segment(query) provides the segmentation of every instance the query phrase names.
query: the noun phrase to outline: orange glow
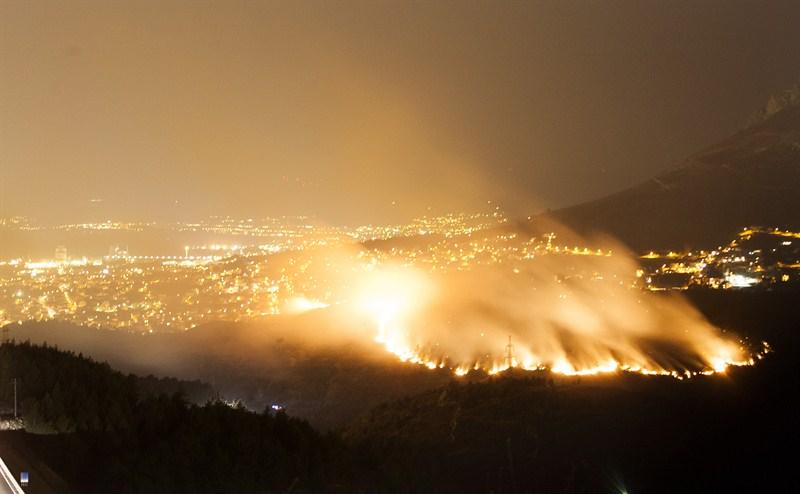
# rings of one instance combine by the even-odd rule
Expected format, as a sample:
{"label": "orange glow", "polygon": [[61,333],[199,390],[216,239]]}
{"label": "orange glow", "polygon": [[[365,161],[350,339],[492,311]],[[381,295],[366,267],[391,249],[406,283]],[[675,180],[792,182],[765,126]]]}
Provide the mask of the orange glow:
{"label": "orange glow", "polygon": [[[425,325],[435,326],[431,311],[436,299],[452,297],[452,291],[438,286],[426,273],[408,268],[395,268],[371,270],[362,283],[358,298],[358,310],[368,315],[375,325],[375,341],[401,361],[424,366],[429,369],[449,368],[457,376],[464,376],[472,370],[478,370],[494,375],[513,368],[531,371],[544,370],[563,376],[586,376],[626,372],[686,379],[697,375],[724,374],[730,366],[750,366],[770,350],[766,342],[758,353],[753,354],[699,318],[682,318],[683,310],[692,310],[681,302],[670,299],[650,299],[643,316],[630,313],[627,317],[642,320],[624,330],[606,327],[614,318],[597,312],[577,292],[559,300],[562,306],[538,307],[537,314],[556,319],[558,327],[566,328],[581,339],[570,338],[570,351],[553,330],[540,328],[526,333],[516,330],[514,344],[503,345],[503,327],[484,328],[477,340],[466,337],[467,326],[446,332],[426,331]],[[658,362],[683,360],[655,357],[636,341],[642,334],[666,340],[680,347],[677,354],[685,354],[694,364],[674,364],[667,366]],[[662,322],[644,316],[660,312],[667,321],[682,324],[682,330],[659,326]],[[547,344],[541,347],[526,341],[526,337]],[[467,361],[457,355],[478,355]],[[625,321],[616,321],[623,328]],[[653,326],[644,329],[639,324]]]}

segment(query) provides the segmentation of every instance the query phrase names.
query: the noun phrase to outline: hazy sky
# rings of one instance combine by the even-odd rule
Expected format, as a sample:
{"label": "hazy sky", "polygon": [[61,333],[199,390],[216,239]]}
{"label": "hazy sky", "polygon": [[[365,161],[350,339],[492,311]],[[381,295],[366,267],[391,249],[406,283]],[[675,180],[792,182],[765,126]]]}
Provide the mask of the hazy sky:
{"label": "hazy sky", "polygon": [[132,218],[193,216],[216,213],[256,216],[303,213],[338,222],[390,220],[425,211],[481,207],[493,199],[519,215],[557,207],[607,194],[650,177],[694,151],[738,129],[769,95],[800,77],[800,2],[673,1],[479,2],[343,2],[51,1],[0,0],[0,171],[6,212],[53,220],[106,216]]}

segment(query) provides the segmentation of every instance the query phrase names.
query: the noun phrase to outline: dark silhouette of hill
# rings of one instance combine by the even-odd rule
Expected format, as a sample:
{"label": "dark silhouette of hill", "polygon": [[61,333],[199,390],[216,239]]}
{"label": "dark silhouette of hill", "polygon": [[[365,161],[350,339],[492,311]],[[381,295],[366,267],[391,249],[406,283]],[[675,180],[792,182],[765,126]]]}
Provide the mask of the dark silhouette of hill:
{"label": "dark silhouette of hill", "polygon": [[642,184],[601,199],[536,216],[522,227],[536,231],[545,231],[561,224],[583,235],[600,233],[612,235],[636,251],[685,247],[704,248],[719,246],[744,226],[759,225],[796,229],[800,228],[800,106],[794,103],[796,99],[787,99],[784,106],[771,106],[756,123],[725,140],[690,157],[680,166]]}
{"label": "dark silhouette of hill", "polygon": [[[0,440],[8,438],[19,448],[35,452],[28,457],[46,464],[79,492],[283,492],[288,490],[316,492],[339,481],[338,463],[344,449],[335,437],[321,435],[303,421],[269,409],[260,414],[212,400],[202,406],[188,403],[181,393],[154,392],[152,381],[142,385],[136,376],[124,375],[105,364],[47,346],[7,343],[0,346],[1,377],[17,376],[25,383],[20,398],[26,429],[49,433],[33,434],[16,431],[0,433]],[[175,381],[166,381],[165,391]]]}
{"label": "dark silhouette of hill", "polygon": [[[93,329],[56,321],[32,322],[10,326],[11,335],[18,341],[50,344],[108,362],[116,368],[140,375],[174,376],[183,379],[198,379],[211,384],[224,400],[241,400],[249,409],[260,410],[275,405],[282,406],[293,416],[309,420],[314,426],[324,429],[340,427],[378,403],[442,385],[450,379],[449,371],[432,372],[424,368],[402,364],[370,338],[351,340],[343,339],[339,321],[328,309],[297,316],[273,317],[265,321],[246,323],[226,322],[210,323],[184,332],[147,334]],[[189,394],[190,402],[203,403],[205,396],[198,400]]]}
{"label": "dark silhouette of hill", "polygon": [[17,396],[19,403],[19,412],[24,415],[27,429],[40,432],[71,432],[77,430],[109,430],[124,421],[124,410],[130,408],[141,398],[176,394],[201,403],[211,400],[214,394],[210,386],[199,381],[184,381],[165,377],[126,375],[112,369],[109,365],[46,345],[39,346],[26,342],[18,344],[10,343],[0,345],[0,402],[6,410],[12,409],[14,392],[11,383],[13,378],[17,380]]}

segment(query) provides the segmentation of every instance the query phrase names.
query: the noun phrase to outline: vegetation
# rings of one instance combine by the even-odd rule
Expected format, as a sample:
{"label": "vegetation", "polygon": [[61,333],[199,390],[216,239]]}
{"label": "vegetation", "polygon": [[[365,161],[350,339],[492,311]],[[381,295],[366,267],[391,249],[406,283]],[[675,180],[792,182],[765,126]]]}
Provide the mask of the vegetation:
{"label": "vegetation", "polygon": [[3,344],[0,349],[0,400],[9,410],[13,397],[12,379],[16,379],[18,383],[18,399],[20,410],[24,415],[28,429],[37,432],[71,432],[81,430],[114,430],[128,426],[131,412],[140,398],[176,393],[194,400],[207,401],[214,393],[208,385],[197,381],[180,381],[172,378],[140,377],[128,375],[112,370],[108,364],[95,362],[89,359],[45,345],[38,346],[27,343],[17,344]]}
{"label": "vegetation", "polygon": [[[107,492],[112,485],[114,492],[253,492],[284,491],[290,487],[295,491],[314,491],[337,483],[334,471],[342,445],[332,436],[321,436],[304,421],[288,417],[284,412],[255,413],[217,401],[200,406],[187,402],[182,392],[192,384],[174,380],[142,379],[114,371],[107,365],[49,347],[24,343],[0,345],[0,377],[7,384],[13,376],[23,376],[19,398],[28,430],[63,434],[33,437],[29,440],[44,460],[82,491]],[[4,386],[1,398],[6,402],[12,398],[9,386]]]}

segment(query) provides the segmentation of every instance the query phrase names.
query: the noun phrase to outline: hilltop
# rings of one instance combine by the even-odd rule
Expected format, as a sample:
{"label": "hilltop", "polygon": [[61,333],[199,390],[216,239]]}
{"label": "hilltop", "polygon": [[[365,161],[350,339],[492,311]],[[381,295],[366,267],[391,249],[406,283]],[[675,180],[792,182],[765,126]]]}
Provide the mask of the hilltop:
{"label": "hilltop", "polygon": [[760,225],[793,229],[800,227],[800,139],[800,86],[773,98],[750,127],[689,157],[677,167],[644,183],[601,199],[538,215],[522,225],[526,230],[539,231],[553,229],[553,223],[563,225],[581,234],[610,234],[638,252],[653,249],[714,247],[721,244],[744,225]]}

